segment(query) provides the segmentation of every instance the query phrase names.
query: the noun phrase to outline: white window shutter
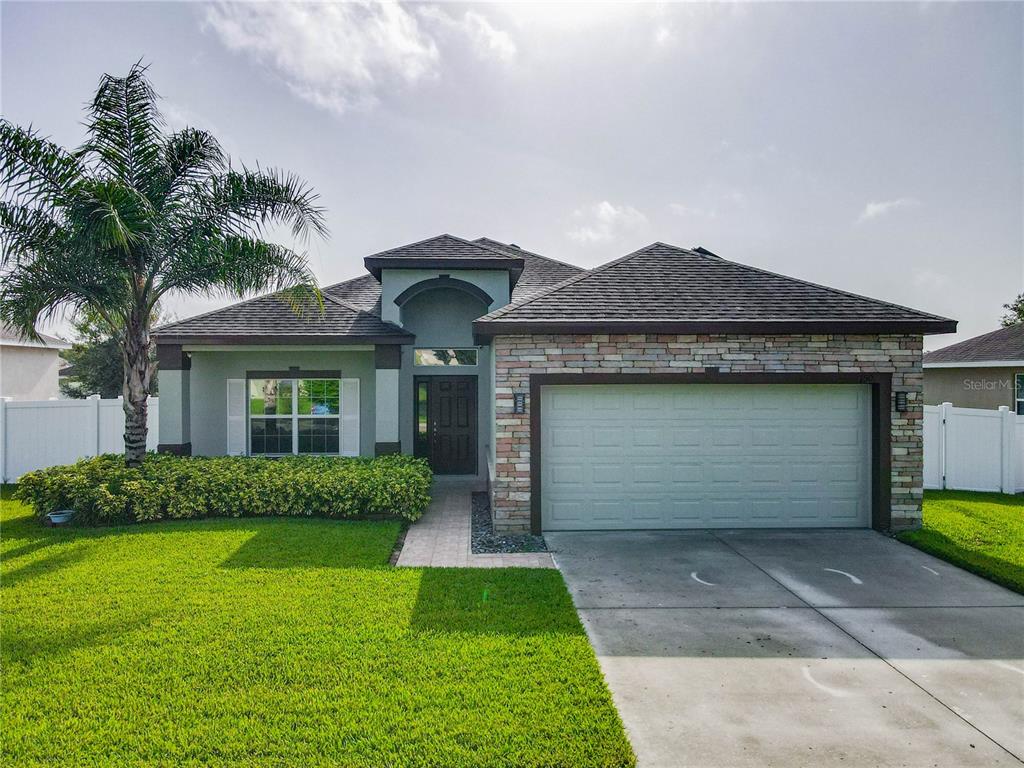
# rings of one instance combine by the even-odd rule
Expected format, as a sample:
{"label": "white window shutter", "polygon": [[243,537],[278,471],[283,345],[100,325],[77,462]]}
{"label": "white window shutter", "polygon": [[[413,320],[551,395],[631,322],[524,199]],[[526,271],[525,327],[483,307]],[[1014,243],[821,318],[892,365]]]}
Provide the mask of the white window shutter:
{"label": "white window shutter", "polygon": [[227,379],[227,432],[226,451],[228,455],[246,455],[246,383],[244,379]]}
{"label": "white window shutter", "polygon": [[341,431],[340,448],[342,456],[358,456],[360,451],[359,386],[359,379],[341,379]]}

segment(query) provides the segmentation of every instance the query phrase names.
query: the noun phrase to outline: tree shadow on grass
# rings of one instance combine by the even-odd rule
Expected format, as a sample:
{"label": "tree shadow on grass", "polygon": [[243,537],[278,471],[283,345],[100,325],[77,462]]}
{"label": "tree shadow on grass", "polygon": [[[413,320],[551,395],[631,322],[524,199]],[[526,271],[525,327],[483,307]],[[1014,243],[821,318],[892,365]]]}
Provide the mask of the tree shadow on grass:
{"label": "tree shadow on grass", "polygon": [[132,618],[119,618],[102,621],[81,622],[56,632],[52,628],[26,627],[5,627],[3,655],[5,665],[26,664],[40,657],[57,657],[88,648],[112,643],[119,638],[150,624],[159,612],[151,611]]}
{"label": "tree shadow on grass", "polygon": [[[0,578],[0,587],[9,588],[42,576],[49,576],[82,560],[90,547],[83,545],[54,553],[6,571]],[[3,554],[4,561],[11,559],[11,552]],[[23,550],[20,555],[29,554]],[[42,547],[36,547],[32,552]]]}
{"label": "tree shadow on grass", "polygon": [[260,521],[255,527],[254,534],[220,564],[223,568],[304,569],[337,568],[362,568],[383,567],[387,565],[398,531],[398,524],[357,521],[292,520],[283,519]]}
{"label": "tree shadow on grass", "polygon": [[582,635],[583,630],[559,571],[544,569],[458,569],[428,568],[423,570],[415,603],[410,620],[410,629],[415,632],[432,633],[462,633],[523,636],[540,635]]}

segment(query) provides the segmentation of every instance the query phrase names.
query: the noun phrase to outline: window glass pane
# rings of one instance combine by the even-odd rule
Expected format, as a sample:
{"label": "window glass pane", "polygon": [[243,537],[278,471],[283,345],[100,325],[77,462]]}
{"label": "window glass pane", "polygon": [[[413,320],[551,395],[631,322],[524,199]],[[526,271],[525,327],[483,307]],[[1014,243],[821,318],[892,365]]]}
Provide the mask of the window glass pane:
{"label": "window glass pane", "polygon": [[252,418],[250,425],[250,453],[255,454],[292,454],[292,419],[264,418]]}
{"label": "window glass pane", "polygon": [[317,379],[298,380],[298,415],[337,415],[340,411],[340,384],[339,380]]}
{"label": "window glass pane", "polygon": [[477,349],[458,349],[451,348],[447,349],[415,349],[415,364],[423,366],[444,366],[477,365]]}
{"label": "window glass pane", "polygon": [[290,415],[292,411],[292,380],[260,379],[250,380],[250,414],[255,415]]}
{"label": "window glass pane", "polygon": [[339,450],[339,420],[334,418],[298,418],[299,453],[332,454],[337,454]]}

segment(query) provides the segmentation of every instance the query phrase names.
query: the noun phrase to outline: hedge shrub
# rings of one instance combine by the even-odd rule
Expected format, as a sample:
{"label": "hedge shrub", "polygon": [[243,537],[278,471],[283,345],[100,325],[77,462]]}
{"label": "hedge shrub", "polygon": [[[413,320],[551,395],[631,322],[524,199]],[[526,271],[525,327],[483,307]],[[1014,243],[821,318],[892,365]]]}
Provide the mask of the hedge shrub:
{"label": "hedge shrub", "polygon": [[383,516],[417,520],[429,504],[432,475],[426,461],[399,454],[370,459],[296,456],[274,459],[251,457],[180,457],[148,453],[141,468],[125,468],[122,455],[109,454],[25,474],[20,479],[14,496],[30,505],[39,518],[59,509],[75,509],[75,523],[88,524],[227,516],[290,516],[346,518],[360,516]]}

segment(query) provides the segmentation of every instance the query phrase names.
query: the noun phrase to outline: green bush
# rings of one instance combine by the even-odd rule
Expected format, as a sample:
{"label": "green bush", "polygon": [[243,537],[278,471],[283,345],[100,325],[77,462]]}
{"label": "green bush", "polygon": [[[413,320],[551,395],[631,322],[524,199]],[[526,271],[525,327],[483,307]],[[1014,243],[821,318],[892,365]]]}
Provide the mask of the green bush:
{"label": "green bush", "polygon": [[122,456],[110,454],[29,473],[20,478],[15,496],[30,505],[39,518],[59,509],[75,509],[75,522],[86,524],[113,523],[222,516],[294,516],[343,518],[361,516],[384,516],[415,520],[423,514],[430,500],[431,471],[424,460],[396,454],[377,458],[288,457],[277,459],[249,457],[180,457],[156,454],[147,455],[141,468],[126,469]]}

